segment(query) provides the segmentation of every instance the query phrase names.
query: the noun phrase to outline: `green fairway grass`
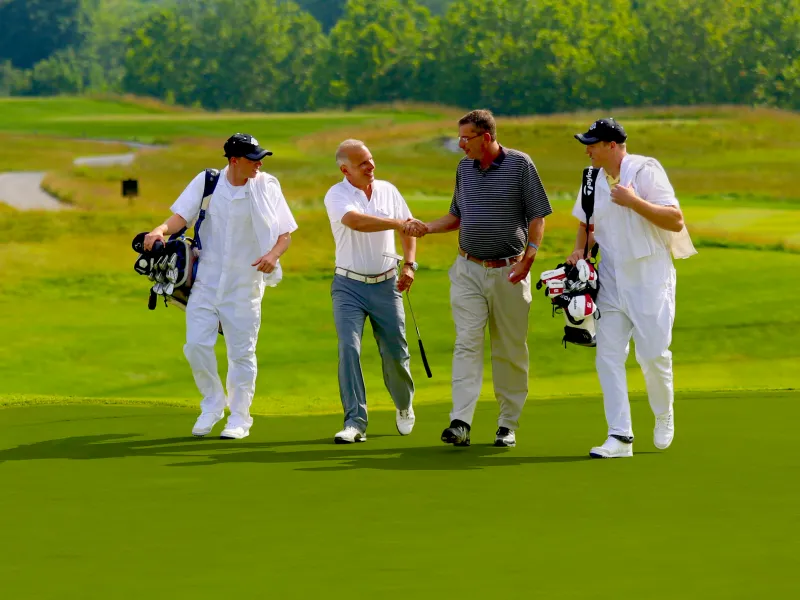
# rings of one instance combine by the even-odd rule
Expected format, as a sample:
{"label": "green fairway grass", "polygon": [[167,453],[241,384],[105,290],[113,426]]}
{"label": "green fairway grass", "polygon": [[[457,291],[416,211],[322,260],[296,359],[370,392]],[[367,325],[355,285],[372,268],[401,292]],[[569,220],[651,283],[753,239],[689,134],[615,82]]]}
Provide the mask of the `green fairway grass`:
{"label": "green fairway grass", "polygon": [[366,444],[335,446],[330,440],[340,423],[335,416],[257,418],[250,437],[239,442],[187,437],[195,412],[178,408],[134,406],[56,406],[0,409],[0,523],[6,542],[0,546],[0,580],[4,598],[210,598],[233,594],[273,598],[449,598],[487,598],[499,595],[524,598],[602,599],[623,591],[636,599],[791,598],[800,593],[798,579],[791,575],[798,551],[798,490],[795,425],[800,416],[797,391],[680,395],[676,401],[676,441],[666,453],[652,447],[652,415],[641,397],[634,402],[635,456],[631,460],[591,461],[586,452],[605,435],[601,401],[595,397],[530,403],[514,450],[491,447],[496,409],[486,404],[477,411],[470,448],[454,448],[437,441],[449,409],[445,404],[420,407],[416,430],[406,439],[395,434],[392,412],[375,412]]}

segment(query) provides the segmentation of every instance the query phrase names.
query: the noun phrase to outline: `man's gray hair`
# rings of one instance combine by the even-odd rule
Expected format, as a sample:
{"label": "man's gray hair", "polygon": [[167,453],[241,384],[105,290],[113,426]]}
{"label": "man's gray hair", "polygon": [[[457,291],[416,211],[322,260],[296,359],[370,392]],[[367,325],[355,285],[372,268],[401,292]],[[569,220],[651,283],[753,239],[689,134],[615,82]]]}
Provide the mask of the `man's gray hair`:
{"label": "man's gray hair", "polygon": [[355,139],[347,139],[340,144],[336,152],[336,162],[340,167],[348,162],[348,155],[351,150],[367,146],[362,141]]}

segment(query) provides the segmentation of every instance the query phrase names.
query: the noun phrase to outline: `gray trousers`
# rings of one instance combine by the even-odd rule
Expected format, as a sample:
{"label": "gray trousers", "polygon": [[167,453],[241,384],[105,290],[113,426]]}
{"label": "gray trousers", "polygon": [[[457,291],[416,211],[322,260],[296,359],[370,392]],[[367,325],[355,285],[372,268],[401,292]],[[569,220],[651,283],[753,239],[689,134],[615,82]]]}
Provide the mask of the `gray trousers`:
{"label": "gray trousers", "polygon": [[512,267],[486,268],[459,255],[449,272],[451,284],[450,299],[456,331],[452,376],[452,393],[453,407],[450,420],[458,420],[471,424],[482,385],[485,330],[488,324],[491,341],[491,360],[495,396],[500,408],[497,426],[517,430],[520,416],[527,398],[529,361],[527,342],[528,318],[531,299],[530,275],[514,286],[507,280]]}
{"label": "gray trousers", "polygon": [[395,278],[375,284],[367,284],[335,274],[331,288],[334,318],[338,339],[338,377],[341,401],[343,406],[345,427],[352,426],[364,433],[367,427],[367,416],[366,393],[360,359],[361,345],[365,321],[369,318],[382,360],[384,383],[397,409],[405,410],[411,407],[414,393],[414,386],[409,366],[410,358],[405,332],[405,319],[401,292],[397,291]]}

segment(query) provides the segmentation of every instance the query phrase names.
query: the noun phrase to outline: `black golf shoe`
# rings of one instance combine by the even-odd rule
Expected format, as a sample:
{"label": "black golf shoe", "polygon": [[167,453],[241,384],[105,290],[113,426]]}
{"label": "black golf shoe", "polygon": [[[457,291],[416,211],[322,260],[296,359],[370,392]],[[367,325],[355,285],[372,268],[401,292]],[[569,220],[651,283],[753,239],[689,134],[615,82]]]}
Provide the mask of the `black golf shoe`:
{"label": "black golf shoe", "polygon": [[470,425],[460,420],[453,420],[448,428],[443,431],[440,439],[445,443],[453,444],[455,446],[470,446]]}

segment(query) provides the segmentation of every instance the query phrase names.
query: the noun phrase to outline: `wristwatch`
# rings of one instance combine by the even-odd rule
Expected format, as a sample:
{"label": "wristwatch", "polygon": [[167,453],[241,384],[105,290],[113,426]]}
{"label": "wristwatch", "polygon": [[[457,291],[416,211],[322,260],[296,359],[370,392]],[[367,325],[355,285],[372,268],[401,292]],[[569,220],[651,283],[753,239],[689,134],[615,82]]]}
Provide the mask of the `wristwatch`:
{"label": "wristwatch", "polygon": [[417,262],[413,261],[415,262],[406,261],[403,266],[408,266],[415,272],[417,271],[419,266]]}

